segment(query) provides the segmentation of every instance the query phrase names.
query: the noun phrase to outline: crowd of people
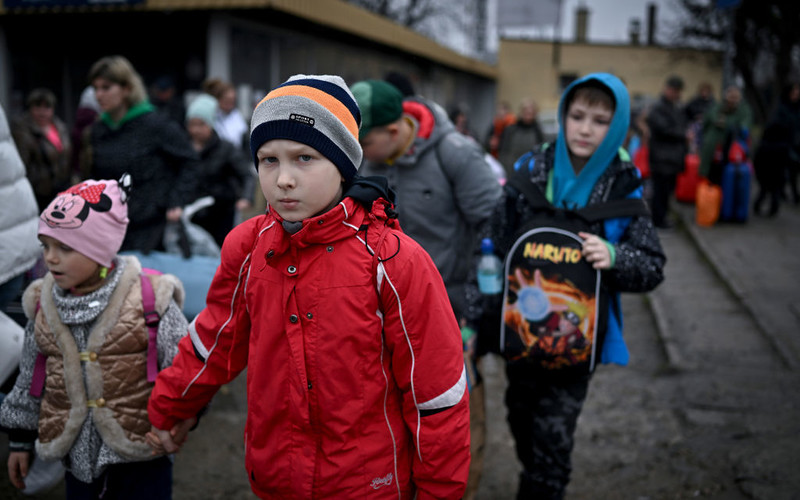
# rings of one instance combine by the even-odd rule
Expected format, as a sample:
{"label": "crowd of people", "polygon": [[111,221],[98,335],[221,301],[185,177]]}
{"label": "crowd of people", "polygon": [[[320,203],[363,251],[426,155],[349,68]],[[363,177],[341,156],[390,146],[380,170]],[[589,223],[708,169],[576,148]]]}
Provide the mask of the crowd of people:
{"label": "crowd of people", "polygon": [[[464,106],[447,113],[441,105],[416,92],[413,83],[399,72],[350,83],[335,75],[293,75],[255,105],[249,124],[236,105],[236,86],[215,77],[186,102],[176,96],[173,81],[161,77],[148,90],[129,60],[111,55],[93,64],[72,131],[54,115],[55,95],[44,88],[30,92],[25,115],[13,121],[9,133],[0,114],[0,146],[15,163],[1,182],[19,187],[18,218],[0,229],[17,247],[2,254],[0,296],[5,302],[20,294],[27,321],[19,375],[0,406],[0,427],[9,433],[11,482],[22,489],[34,456],[64,463],[67,498],[171,498],[171,455],[179,451],[222,386],[247,369],[246,467],[253,491],[261,497],[363,497],[474,498],[481,475],[485,429],[481,357],[493,352],[506,359],[508,421],[521,467],[518,498],[563,499],[571,473],[571,455],[578,418],[597,364],[627,364],[620,293],[651,291],[663,280],[665,257],[656,229],[669,227],[669,200],[688,153],[699,154],[701,175],[718,183],[719,145],[752,127],[748,109],[734,86],[716,104],[707,85],[685,107],[680,104],[683,80],[669,76],[658,101],[640,118],[633,114],[626,84],[610,73],[593,73],[573,81],[560,96],[557,137],[544,137],[533,99],[522,100],[517,116],[502,102],[486,137],[476,137]],[[207,195],[215,202],[194,217],[223,250],[202,311],[189,323],[181,310],[186,293],[170,269],[148,270],[124,251],[163,252],[166,225],[181,222],[184,206]],[[771,216],[784,192],[775,186],[777,158],[787,169],[798,153],[800,86],[793,86],[767,129],[754,158],[761,188],[755,211],[769,195]],[[498,291],[486,291],[478,281],[477,265],[486,244],[505,264]],[[653,190],[648,200],[641,173],[625,149],[635,128],[648,144]],[[257,183],[267,202],[266,212],[239,222],[236,215],[252,206]],[[38,257],[41,273],[30,276]]]}

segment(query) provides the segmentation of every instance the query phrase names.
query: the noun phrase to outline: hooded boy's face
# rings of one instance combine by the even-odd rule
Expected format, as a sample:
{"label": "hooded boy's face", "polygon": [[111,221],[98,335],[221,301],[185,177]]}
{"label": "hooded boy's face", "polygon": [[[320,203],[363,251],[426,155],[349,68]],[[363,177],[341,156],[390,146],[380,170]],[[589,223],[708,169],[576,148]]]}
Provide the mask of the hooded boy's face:
{"label": "hooded boy's face", "polygon": [[565,119],[565,131],[567,147],[573,158],[586,162],[598,148],[607,134],[613,117],[613,111],[603,104],[589,104],[586,99],[577,98],[570,103]]}
{"label": "hooded boy's face", "polygon": [[285,139],[275,139],[264,143],[257,151],[259,181],[264,195],[271,209],[276,211],[285,221],[297,222],[326,212],[340,201],[343,191],[343,178],[337,166],[315,149],[305,144]]}

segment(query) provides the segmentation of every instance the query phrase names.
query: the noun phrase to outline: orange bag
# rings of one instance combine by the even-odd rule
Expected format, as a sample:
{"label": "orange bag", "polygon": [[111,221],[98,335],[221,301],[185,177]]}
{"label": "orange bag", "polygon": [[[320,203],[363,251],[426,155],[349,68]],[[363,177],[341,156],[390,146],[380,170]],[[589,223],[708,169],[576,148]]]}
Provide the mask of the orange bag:
{"label": "orange bag", "polygon": [[713,226],[719,218],[720,210],[722,199],[722,191],[721,187],[710,183],[706,178],[701,178],[697,186],[696,203],[696,222],[699,226],[708,227]]}

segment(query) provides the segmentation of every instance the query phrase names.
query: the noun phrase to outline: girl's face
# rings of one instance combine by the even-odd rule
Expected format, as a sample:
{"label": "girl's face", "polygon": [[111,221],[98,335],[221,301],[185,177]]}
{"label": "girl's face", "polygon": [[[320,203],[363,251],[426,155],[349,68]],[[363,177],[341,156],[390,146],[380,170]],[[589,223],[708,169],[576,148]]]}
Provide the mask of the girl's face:
{"label": "girl's face", "polygon": [[259,182],[270,208],[276,211],[285,221],[297,222],[324,213],[336,205],[342,197],[343,179],[337,167],[329,160],[315,149],[302,143],[283,139],[275,139],[265,143],[257,150]]}
{"label": "girl's face", "polygon": [[95,93],[96,98],[101,109],[105,112],[114,115],[121,111],[127,111],[128,107],[127,99],[130,92],[129,88],[108,80],[102,77],[98,77],[92,83]]}
{"label": "girl's face", "polygon": [[101,265],[50,236],[38,235],[43,249],[44,262],[59,287],[67,290],[78,287],[93,285],[101,280],[100,273]]}
{"label": "girl's face", "polygon": [[236,91],[233,89],[229,89],[222,94],[218,100],[218,105],[221,110],[225,113],[231,112],[234,108],[236,104]]}
{"label": "girl's face", "polygon": [[205,121],[199,118],[191,118],[187,121],[186,126],[187,130],[194,143],[204,144],[211,138],[213,130]]}
{"label": "girl's face", "polygon": [[567,145],[573,159],[573,165],[581,166],[586,163],[602,142],[608,132],[613,115],[609,108],[600,104],[589,105],[585,99],[576,99],[570,104],[566,114],[565,127]]}

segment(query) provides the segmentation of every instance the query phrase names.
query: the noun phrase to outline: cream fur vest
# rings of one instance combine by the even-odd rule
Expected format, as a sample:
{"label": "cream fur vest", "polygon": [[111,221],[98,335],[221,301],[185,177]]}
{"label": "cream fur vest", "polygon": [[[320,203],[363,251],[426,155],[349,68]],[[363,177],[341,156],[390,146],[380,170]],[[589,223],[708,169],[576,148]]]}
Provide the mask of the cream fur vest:
{"label": "cream fur vest", "polygon": [[[27,318],[35,318],[35,340],[41,352],[47,357],[45,390],[41,402],[37,451],[43,458],[62,458],[68,453],[79,433],[83,423],[92,407],[92,421],[104,442],[122,457],[131,460],[151,459],[151,450],[145,441],[145,434],[151,429],[147,414],[147,403],[153,384],[147,381],[147,355],[148,333],[144,320],[140,276],[141,266],[136,258],[122,257],[127,263],[106,308],[96,320],[87,340],[87,350],[79,353],[70,328],[61,322],[51,293],[40,293],[52,289],[54,282],[50,274],[31,284],[24,294],[23,303]],[[172,275],[150,275],[156,298],[156,309],[162,316],[173,298],[182,307],[184,292],[180,281]],[[81,363],[85,363],[86,377],[84,381]],[[41,307],[36,311],[37,301]]]}

